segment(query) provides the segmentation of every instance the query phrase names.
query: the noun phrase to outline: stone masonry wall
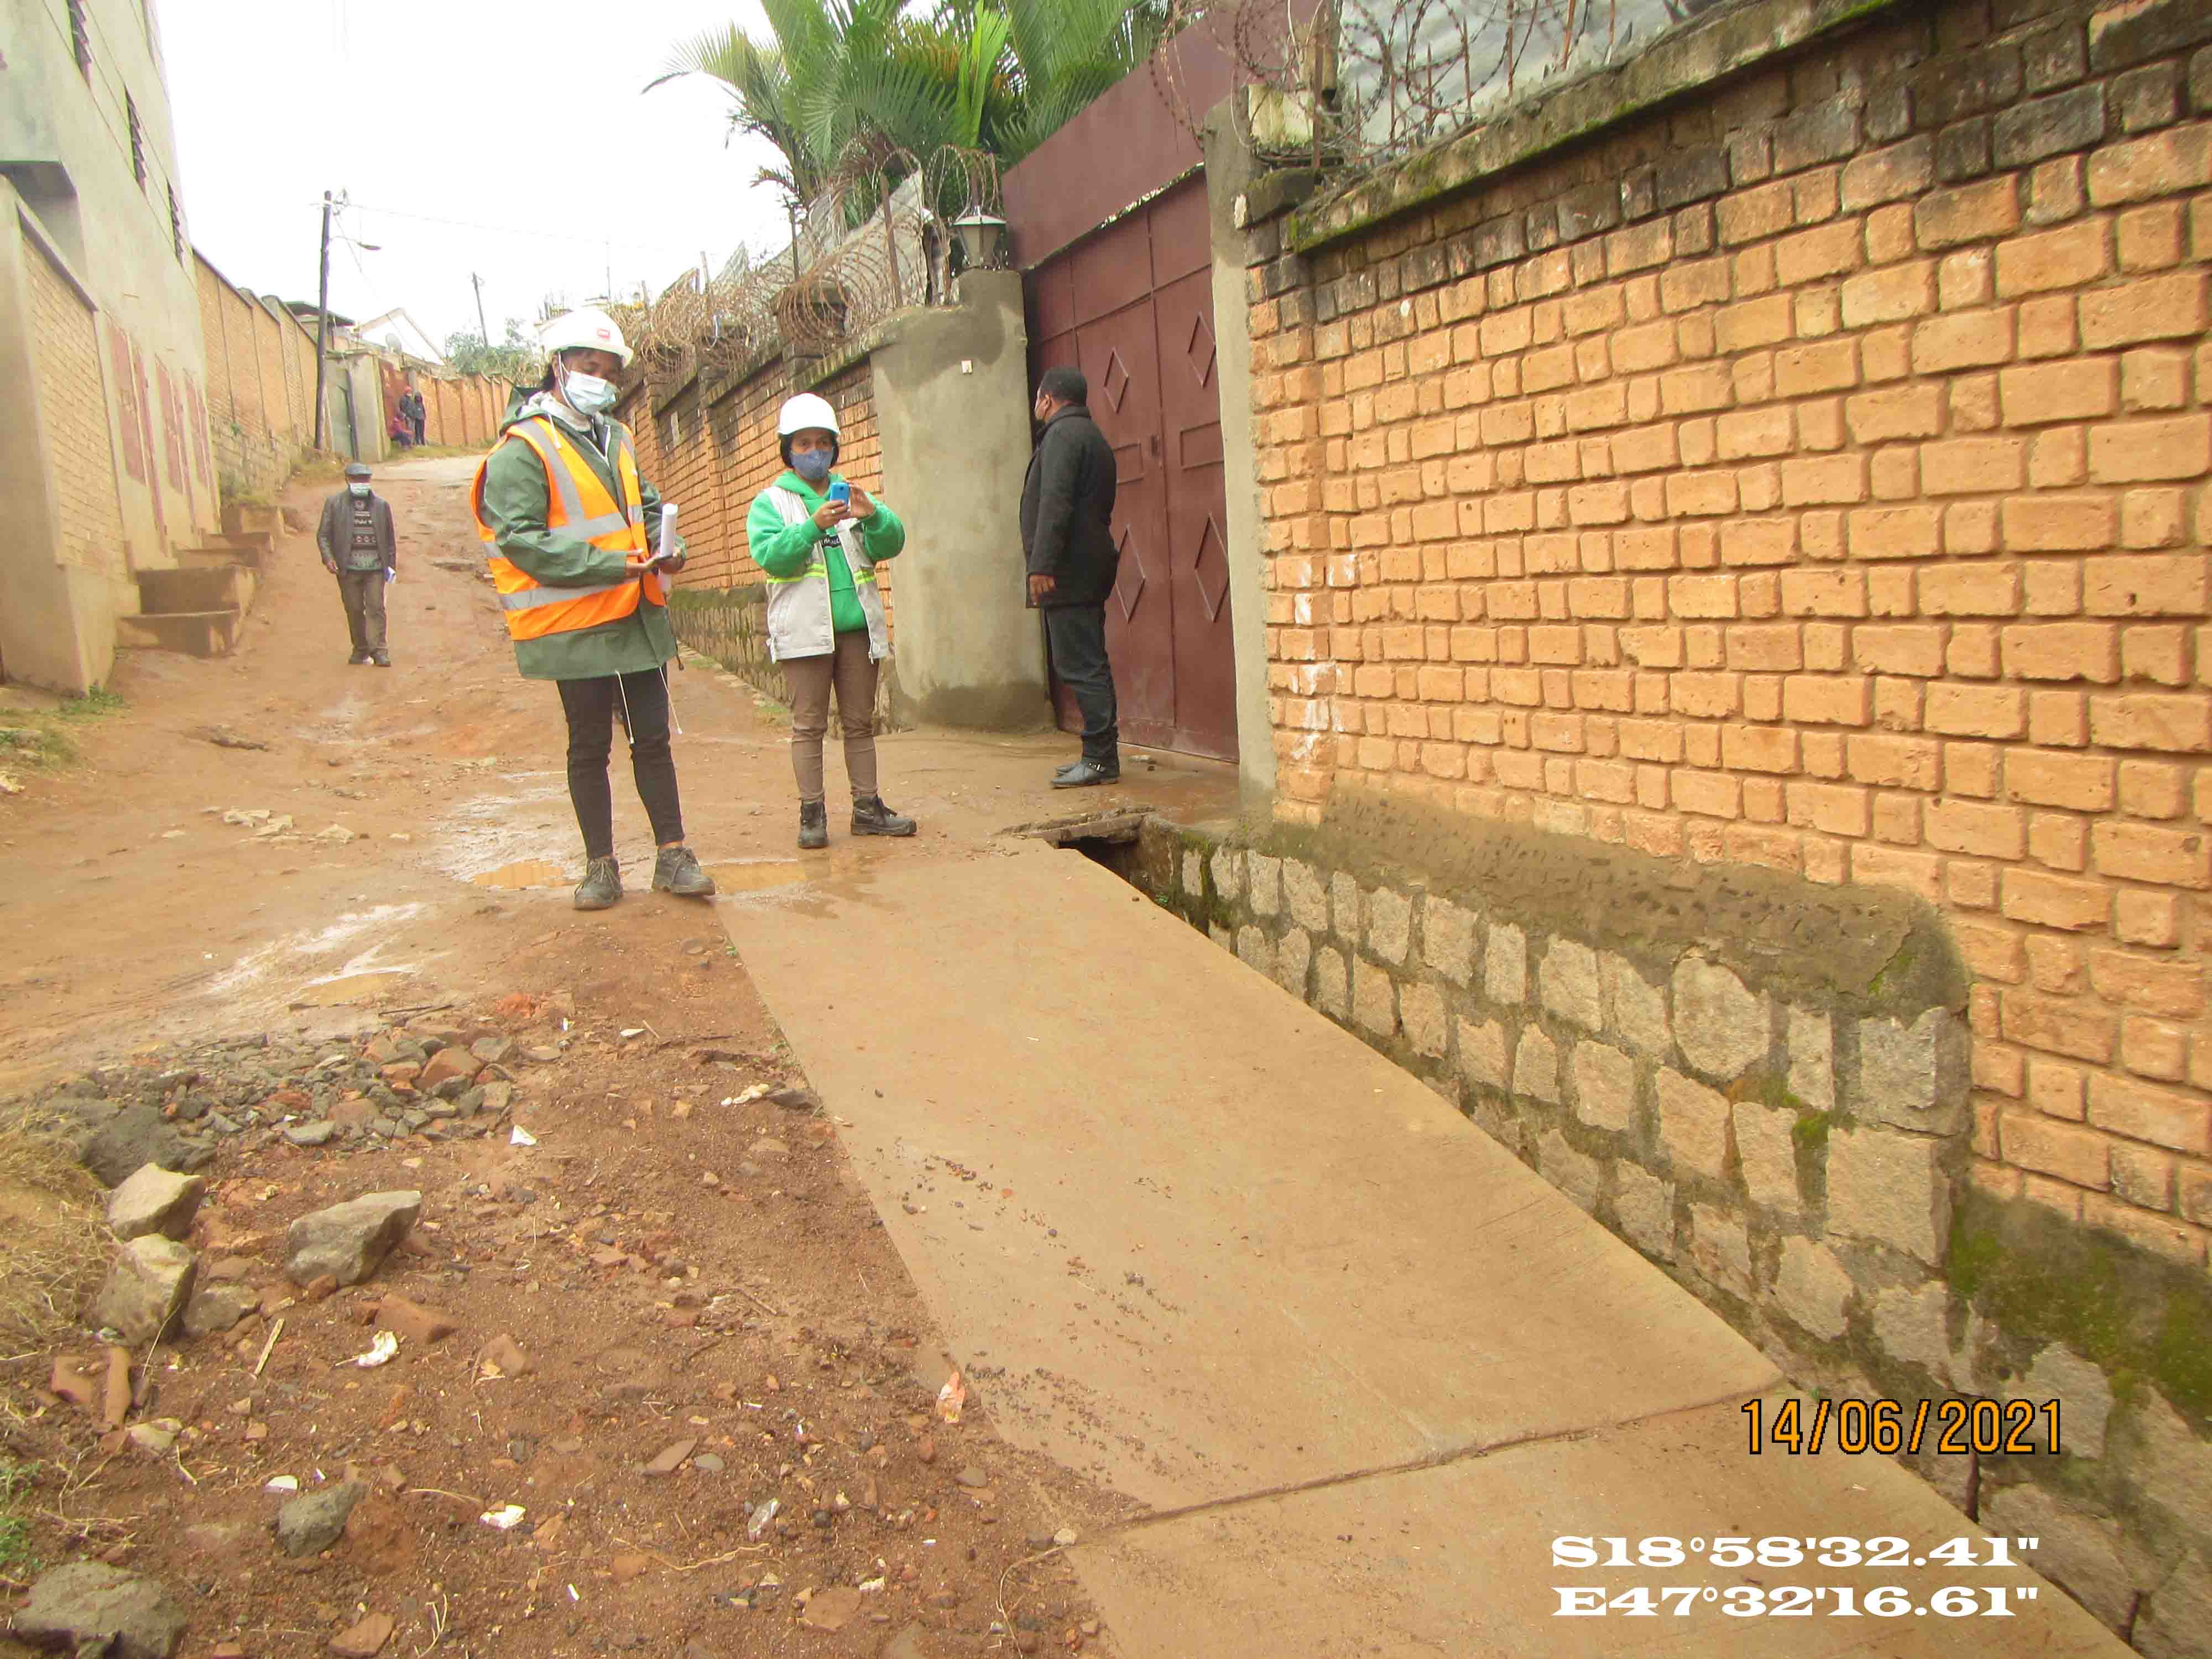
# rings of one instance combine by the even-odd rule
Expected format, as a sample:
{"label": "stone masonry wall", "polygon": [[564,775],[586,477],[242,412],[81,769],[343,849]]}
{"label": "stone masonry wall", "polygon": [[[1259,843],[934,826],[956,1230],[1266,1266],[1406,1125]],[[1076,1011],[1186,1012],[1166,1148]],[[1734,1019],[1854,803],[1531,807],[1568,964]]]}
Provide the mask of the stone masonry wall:
{"label": "stone masonry wall", "polygon": [[[1716,948],[1705,908],[1726,883],[1693,892],[1655,860],[1632,878],[1680,898],[1678,938],[1643,930],[1634,948],[1560,927],[1537,878],[1506,898],[1333,860],[1326,846],[1279,828],[1253,841],[1153,825],[1140,848],[1139,884],[1240,958],[1425,1080],[1594,1216],[1758,1341],[1800,1385],[1869,1399],[2060,1401],[2061,1455],[1922,1455],[1905,1461],[1986,1528],[2041,1537],[2034,1564],[2148,1654],[2212,1654],[2212,1447],[2201,1425],[2212,1396],[2197,1363],[2167,1367],[2114,1328],[2203,1332],[2212,1303],[2200,1273],[2177,1286],[2118,1249],[2063,1260],[2032,1228],[2057,1219],[2032,1206],[1998,1204],[1969,1185],[1968,1034],[1962,1008],[1942,1003],[1944,975],[1908,971],[1925,928],[1906,928],[1893,963],[1860,990],[1811,987],[1804,973],[1760,975]],[[1822,890],[1806,884],[1793,927],[1809,961],[1822,953]],[[1502,832],[1552,844],[1551,881],[1571,887],[1574,859],[1618,856],[1525,830]],[[2049,1303],[2033,1294],[2041,1274],[2061,1281]]]}
{"label": "stone masonry wall", "polygon": [[[1272,709],[1285,816],[1310,821],[1353,784],[1697,865],[1761,865],[1820,883],[1894,885],[1942,908],[1971,969],[1971,1181],[1993,1199],[2023,1199],[2203,1274],[2212,1231],[2212,1037],[2202,957],[2212,928],[2212,8],[2200,0],[1948,0],[1884,9],[1863,26],[1424,200],[1425,160],[1395,182],[1414,207],[1361,220],[1318,203],[1251,232],[1255,406],[1269,551],[1265,580]],[[1715,29],[1790,8],[1776,1],[1715,13]]]}

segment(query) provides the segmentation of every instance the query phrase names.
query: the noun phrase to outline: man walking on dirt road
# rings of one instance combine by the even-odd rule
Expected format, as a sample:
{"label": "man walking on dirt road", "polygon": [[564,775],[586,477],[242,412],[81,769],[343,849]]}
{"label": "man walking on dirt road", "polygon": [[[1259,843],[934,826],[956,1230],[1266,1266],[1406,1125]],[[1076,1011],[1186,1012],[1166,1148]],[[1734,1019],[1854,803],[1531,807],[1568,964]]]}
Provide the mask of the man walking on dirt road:
{"label": "man walking on dirt road", "polygon": [[392,666],[386,646],[386,587],[396,576],[396,535],[390,505],[370,490],[370,469],[356,461],[345,468],[346,487],[327,498],[316,536],[323,563],[338,580],[351,641],[351,665]]}

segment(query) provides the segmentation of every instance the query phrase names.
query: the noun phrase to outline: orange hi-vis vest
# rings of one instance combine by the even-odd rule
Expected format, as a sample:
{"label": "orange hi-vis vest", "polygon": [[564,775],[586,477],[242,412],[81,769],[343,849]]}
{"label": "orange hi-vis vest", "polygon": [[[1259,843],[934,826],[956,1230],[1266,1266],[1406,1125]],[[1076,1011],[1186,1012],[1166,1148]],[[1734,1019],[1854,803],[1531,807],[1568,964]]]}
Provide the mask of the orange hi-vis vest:
{"label": "orange hi-vis vest", "polygon": [[[641,490],[629,433],[618,422],[609,421],[609,459],[623,499],[611,496],[577,447],[553,421],[541,416],[518,422],[507,429],[506,440],[527,443],[538,455],[548,477],[547,526],[606,550],[641,556],[648,550],[641,505]],[[489,454],[471,485],[471,506],[512,640],[520,641],[596,627],[635,614],[641,599],[665,605],[669,586],[659,574],[648,572],[588,586],[543,586],[497,550],[495,534],[485,519],[483,495]]]}

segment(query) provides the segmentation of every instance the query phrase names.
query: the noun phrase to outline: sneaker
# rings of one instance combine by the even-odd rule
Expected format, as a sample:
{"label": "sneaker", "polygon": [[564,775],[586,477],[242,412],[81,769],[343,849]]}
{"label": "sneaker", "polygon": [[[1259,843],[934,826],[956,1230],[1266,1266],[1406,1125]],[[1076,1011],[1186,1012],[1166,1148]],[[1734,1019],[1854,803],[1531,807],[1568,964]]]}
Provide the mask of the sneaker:
{"label": "sneaker", "polygon": [[900,815],[884,805],[879,794],[854,799],[850,832],[855,836],[911,836],[916,833],[917,824],[914,819]]}
{"label": "sneaker", "polygon": [[685,845],[659,849],[652,881],[653,889],[684,896],[711,896],[717,891],[714,882],[700,866],[694,854]]}
{"label": "sneaker", "polygon": [[1057,775],[1052,779],[1054,788],[1069,788],[1114,783],[1118,781],[1120,775],[1118,764],[1098,762],[1087,757]]}
{"label": "sneaker", "polygon": [[799,829],[798,844],[802,850],[814,850],[826,848],[828,842],[827,830],[826,802],[802,803],[800,806]]}
{"label": "sneaker", "polygon": [[623,897],[623,890],[618,865],[613,856],[588,860],[583,881],[574,889],[574,905],[577,910],[598,910],[611,908]]}
{"label": "sneaker", "polygon": [[388,652],[378,651],[373,653],[372,660],[374,665],[382,668],[391,668],[392,663]]}
{"label": "sneaker", "polygon": [[372,661],[371,654],[364,652],[353,653],[349,659],[349,665],[369,665]]}

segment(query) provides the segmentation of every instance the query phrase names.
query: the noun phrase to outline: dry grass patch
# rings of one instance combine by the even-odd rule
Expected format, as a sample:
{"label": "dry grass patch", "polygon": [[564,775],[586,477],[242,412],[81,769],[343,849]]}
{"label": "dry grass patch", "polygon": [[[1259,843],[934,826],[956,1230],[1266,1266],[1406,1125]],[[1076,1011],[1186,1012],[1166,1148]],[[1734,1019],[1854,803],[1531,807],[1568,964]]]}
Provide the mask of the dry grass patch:
{"label": "dry grass patch", "polygon": [[50,1118],[23,1103],[0,1109],[0,1343],[12,1351],[45,1347],[76,1324],[86,1297],[104,1276],[112,1247],[100,1186],[79,1164],[74,1145]]}

